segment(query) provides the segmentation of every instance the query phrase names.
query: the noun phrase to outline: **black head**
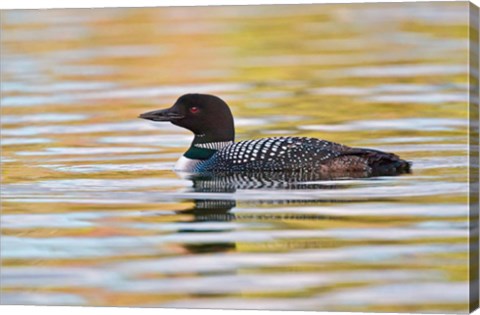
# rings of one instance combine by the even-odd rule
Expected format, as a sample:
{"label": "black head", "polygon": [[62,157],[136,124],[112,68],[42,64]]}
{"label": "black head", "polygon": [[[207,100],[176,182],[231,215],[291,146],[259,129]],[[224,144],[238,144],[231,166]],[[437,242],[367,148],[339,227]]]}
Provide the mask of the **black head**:
{"label": "black head", "polygon": [[216,96],[204,94],[186,94],[179,98],[172,107],[166,109],[153,111],[142,114],[138,117],[145,119],[156,121],[168,121],[175,125],[191,130],[199,139],[206,140],[201,142],[234,141],[234,123],[232,114],[227,104],[222,100]]}

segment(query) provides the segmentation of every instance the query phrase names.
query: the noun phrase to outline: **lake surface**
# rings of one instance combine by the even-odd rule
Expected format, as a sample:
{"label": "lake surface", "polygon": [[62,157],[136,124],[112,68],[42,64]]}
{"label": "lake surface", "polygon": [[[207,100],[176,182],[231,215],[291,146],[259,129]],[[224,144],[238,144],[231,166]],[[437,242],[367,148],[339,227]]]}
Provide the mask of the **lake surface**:
{"label": "lake surface", "polygon": [[[136,9],[2,11],[1,100],[2,192],[1,271],[2,304],[29,304],[352,311],[427,312],[466,312],[468,300],[468,137],[468,56],[467,3],[432,3]],[[266,178],[184,178],[172,171],[173,165],[190,144],[192,134],[170,124],[148,122],[135,118],[142,112],[170,106],[182,94],[191,92],[212,93],[228,101],[236,118],[237,140],[283,135],[316,137],[351,145],[391,151],[414,163],[412,175],[360,179],[277,181]]]}

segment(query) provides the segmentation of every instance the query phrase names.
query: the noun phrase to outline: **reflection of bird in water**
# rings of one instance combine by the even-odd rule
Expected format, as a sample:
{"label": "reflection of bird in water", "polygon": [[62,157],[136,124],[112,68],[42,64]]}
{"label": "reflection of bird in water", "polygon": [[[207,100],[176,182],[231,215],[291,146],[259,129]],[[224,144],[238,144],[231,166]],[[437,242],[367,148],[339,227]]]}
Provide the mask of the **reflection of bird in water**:
{"label": "reflection of bird in water", "polygon": [[[231,231],[233,228],[228,225],[221,229],[217,227],[213,230],[206,227],[201,229],[193,228],[193,224],[201,223],[230,222],[238,219],[257,222],[264,221],[275,221],[292,220],[297,221],[330,220],[335,217],[317,214],[291,213],[286,214],[258,213],[243,214],[239,217],[230,211],[238,205],[234,193],[238,190],[277,190],[275,189],[305,191],[328,190],[345,188],[344,184],[327,183],[333,178],[326,178],[324,174],[312,172],[263,172],[261,173],[201,173],[184,176],[193,182],[192,188],[194,193],[200,193],[200,197],[193,199],[193,207],[189,209],[180,211],[177,213],[191,215],[192,228],[184,227],[177,233],[215,233]],[[191,253],[222,252],[236,250],[236,242],[222,241],[205,243],[191,243],[181,245]],[[279,199],[267,200],[253,200],[244,202],[251,206],[287,204],[292,205],[301,205],[305,204],[312,205],[335,201],[330,200],[310,198],[306,199],[290,199],[284,195],[279,195]],[[349,202],[349,200],[343,200],[340,202]]]}
{"label": "reflection of bird in water", "polygon": [[[236,217],[228,211],[236,206],[236,202],[234,193],[238,190],[270,190],[274,191],[277,189],[287,190],[308,191],[342,189],[349,187],[344,184],[332,183],[327,182],[332,178],[327,178],[322,174],[311,172],[264,172],[260,173],[208,173],[190,174],[185,177],[193,182],[193,192],[198,193],[202,193],[203,198],[195,198],[193,208],[181,212],[195,215],[195,221],[230,221]],[[335,200],[313,198],[303,199],[301,198],[289,199],[284,195],[279,195],[278,199],[244,201],[250,205],[261,205],[270,204],[274,205],[283,204],[318,204],[328,202],[335,202]],[[359,200],[348,200],[342,199],[341,202],[356,202]],[[216,195],[212,194],[220,193]]]}
{"label": "reflection of bird in water", "polygon": [[[244,189],[248,190],[259,189],[281,189],[302,190],[325,189],[335,189],[338,185],[328,184],[329,180],[348,178],[359,178],[368,177],[366,173],[350,172],[343,172],[341,177],[336,177],[335,174],[324,174],[320,172],[309,171],[290,171],[280,172],[270,171],[268,172],[234,172],[190,174],[186,176],[193,181],[195,191],[202,192],[234,192],[238,189]],[[323,181],[323,183],[318,183],[318,181]]]}
{"label": "reflection of bird in water", "polygon": [[[227,199],[193,199],[194,206],[190,209],[179,211],[180,214],[192,215],[191,224],[202,222],[226,222],[235,220],[235,215],[229,211],[236,206],[236,201]],[[228,252],[236,249],[236,242],[210,242],[208,243],[199,243],[183,244],[182,247],[190,253],[205,253]],[[236,191],[224,186],[208,178],[192,178],[194,192],[210,193],[214,192],[231,193]],[[195,229],[182,228],[178,233],[212,233],[228,231],[232,229],[227,228],[222,230],[216,229],[212,230],[206,229],[199,230]],[[209,181],[212,185],[207,184]]]}
{"label": "reflection of bird in water", "polygon": [[314,171],[329,176],[334,175],[339,176],[343,173],[357,174],[362,176],[395,175],[410,172],[410,163],[393,154],[370,149],[354,148],[320,139],[303,137],[280,137],[234,142],[235,134],[233,117],[227,104],[217,96],[198,94],[188,94],[179,98],[172,108],[144,113],[139,117],[154,121],[167,121],[192,131],[196,135],[190,147],[178,161],[175,169],[179,171],[194,172],[255,172]]}

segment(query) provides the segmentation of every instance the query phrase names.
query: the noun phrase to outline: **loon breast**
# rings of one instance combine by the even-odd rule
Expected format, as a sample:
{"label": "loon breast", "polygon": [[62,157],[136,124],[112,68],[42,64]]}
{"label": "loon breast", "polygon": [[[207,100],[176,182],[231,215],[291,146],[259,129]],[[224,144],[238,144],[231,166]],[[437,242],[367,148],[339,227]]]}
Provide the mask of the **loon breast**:
{"label": "loon breast", "polygon": [[194,159],[188,158],[184,156],[181,156],[174,166],[174,170],[182,172],[182,171],[187,172],[193,171],[197,169],[198,165],[202,163],[203,161],[198,159]]}

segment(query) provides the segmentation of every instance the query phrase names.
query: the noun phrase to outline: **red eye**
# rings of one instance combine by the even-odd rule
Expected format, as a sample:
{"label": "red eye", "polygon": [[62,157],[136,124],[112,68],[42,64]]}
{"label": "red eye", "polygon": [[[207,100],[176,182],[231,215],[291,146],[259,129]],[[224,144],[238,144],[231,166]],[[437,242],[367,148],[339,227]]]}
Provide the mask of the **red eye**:
{"label": "red eye", "polygon": [[199,108],[194,106],[195,107],[190,107],[190,112],[196,114],[194,113],[198,113],[200,109]]}

